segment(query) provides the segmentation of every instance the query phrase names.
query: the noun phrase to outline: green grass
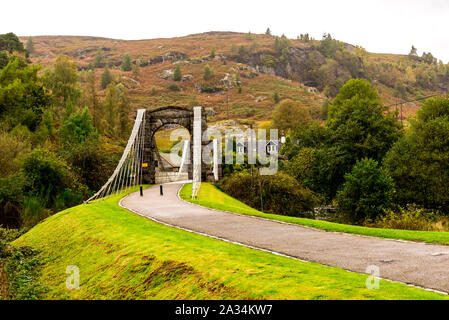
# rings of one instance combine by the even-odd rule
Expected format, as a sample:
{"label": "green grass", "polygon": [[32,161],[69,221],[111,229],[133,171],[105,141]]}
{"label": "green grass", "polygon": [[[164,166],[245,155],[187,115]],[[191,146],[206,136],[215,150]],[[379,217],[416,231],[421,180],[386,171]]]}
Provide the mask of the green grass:
{"label": "green grass", "polygon": [[255,216],[292,223],[315,228],[329,231],[349,233],[385,238],[443,244],[449,245],[449,232],[421,231],[374,228],[351,225],[335,223],[324,221],[302,218],[263,213],[226,194],[210,183],[202,183],[198,194],[197,199],[192,200],[190,196],[192,187],[191,184],[186,184],[181,191],[180,195],[182,199],[210,208]]}
{"label": "green grass", "polygon": [[[340,269],[283,257],[172,228],[151,221],[118,206],[120,195],[106,200],[70,208],[48,218],[15,241],[13,245],[29,245],[41,250],[42,265],[39,281],[48,288],[43,298],[48,299],[446,299],[446,296],[401,284],[381,280],[379,289],[368,289],[364,286],[368,275],[353,273]],[[78,265],[80,272],[80,289],[68,290],[65,286],[67,266]]]}

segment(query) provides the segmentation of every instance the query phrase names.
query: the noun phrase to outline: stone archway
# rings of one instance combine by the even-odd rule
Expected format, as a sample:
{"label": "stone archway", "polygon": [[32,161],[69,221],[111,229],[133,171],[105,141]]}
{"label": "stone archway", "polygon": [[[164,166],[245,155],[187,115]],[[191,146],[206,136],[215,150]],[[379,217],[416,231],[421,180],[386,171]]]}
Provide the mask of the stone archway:
{"label": "stone archway", "polygon": [[[146,112],[144,125],[145,133],[143,163],[147,165],[142,168],[143,178],[144,183],[149,184],[155,184],[155,171],[157,164],[157,159],[155,159],[154,155],[157,150],[155,139],[155,133],[161,128],[167,125],[178,125],[187,129],[190,134],[190,154],[193,155],[193,142],[192,144],[193,132],[194,114],[192,108],[188,108],[172,106],[168,106]],[[201,167],[201,181],[214,181],[212,169],[203,164]],[[203,107],[201,110],[201,125],[202,133],[207,130],[207,117]],[[193,168],[192,163],[188,163],[188,176],[191,180],[193,176]],[[202,148],[208,145],[211,141],[202,141]],[[221,167],[219,171],[221,177]]]}

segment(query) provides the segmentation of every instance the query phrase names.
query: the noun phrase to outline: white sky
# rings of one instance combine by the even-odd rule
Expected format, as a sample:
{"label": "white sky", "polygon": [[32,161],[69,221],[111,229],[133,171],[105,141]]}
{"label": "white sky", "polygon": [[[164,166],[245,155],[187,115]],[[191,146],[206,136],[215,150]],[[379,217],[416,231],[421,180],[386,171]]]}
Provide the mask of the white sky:
{"label": "white sky", "polygon": [[112,0],[106,1],[90,0],[64,1],[36,0],[32,1],[15,0],[2,2],[0,9],[0,33],[13,32],[20,36],[37,35],[86,35],[125,39],[144,39],[179,36],[209,31],[232,31],[262,33],[269,27],[276,36],[284,33],[290,38],[294,38],[301,33],[307,33],[319,40],[324,32],[330,32],[335,39],[362,46],[370,52],[395,53],[409,53],[412,44],[418,48],[418,52],[429,51],[444,62],[449,62],[449,42],[447,38],[449,23],[449,0],[311,0],[305,1],[267,0],[166,0],[148,1],[130,0]]}

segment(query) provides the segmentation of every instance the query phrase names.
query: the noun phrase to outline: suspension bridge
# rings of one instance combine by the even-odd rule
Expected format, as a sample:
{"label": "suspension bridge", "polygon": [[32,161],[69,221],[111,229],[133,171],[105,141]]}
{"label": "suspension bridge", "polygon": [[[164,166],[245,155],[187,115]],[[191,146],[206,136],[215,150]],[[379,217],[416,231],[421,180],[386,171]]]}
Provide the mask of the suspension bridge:
{"label": "suspension bridge", "polygon": [[[207,127],[207,119],[202,107],[197,106],[191,109],[179,107],[165,107],[150,111],[143,109],[137,110],[137,115],[129,139],[121,157],[113,173],[102,187],[91,197],[85,203],[117,194],[135,186],[146,184],[153,184],[157,182],[156,168],[159,175],[159,181],[169,182],[176,181],[181,177],[186,177],[193,182],[192,197],[196,196],[202,181],[206,180],[211,181],[217,180],[221,174],[221,169],[217,162],[219,153],[217,141],[204,141],[203,134]],[[162,126],[175,125],[185,127],[190,133],[190,139],[183,144],[183,148],[181,164],[178,172],[168,172],[163,164],[169,160],[162,158],[155,142],[155,134]],[[211,143],[215,162],[213,166],[202,165],[202,151]],[[160,175],[165,176],[161,180]]]}

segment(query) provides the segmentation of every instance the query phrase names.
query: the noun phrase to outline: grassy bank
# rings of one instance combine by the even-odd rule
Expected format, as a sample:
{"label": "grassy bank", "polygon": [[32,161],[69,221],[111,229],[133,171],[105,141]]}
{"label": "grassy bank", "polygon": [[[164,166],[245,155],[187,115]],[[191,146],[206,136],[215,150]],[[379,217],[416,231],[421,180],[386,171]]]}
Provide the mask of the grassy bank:
{"label": "grassy bank", "polygon": [[193,200],[190,198],[192,185],[188,184],[184,186],[180,193],[182,199],[210,208],[245,214],[286,222],[292,223],[315,228],[329,231],[350,233],[371,236],[386,238],[416,241],[421,241],[431,243],[445,244],[449,245],[449,232],[421,231],[374,228],[334,223],[325,221],[263,213],[226,194],[210,183],[202,183],[197,198]]}
{"label": "grassy bank", "polygon": [[[438,299],[446,296],[396,283],[381,280],[380,289],[366,289],[365,284],[367,276],[313,263],[306,263],[206,237],[158,224],[128,211],[118,206],[119,195],[104,201],[70,208],[47,219],[15,241],[13,245],[30,245],[41,250],[42,266],[40,280],[48,289],[42,298],[51,299]],[[80,289],[68,290],[65,285],[67,266],[78,265],[80,272]]]}

